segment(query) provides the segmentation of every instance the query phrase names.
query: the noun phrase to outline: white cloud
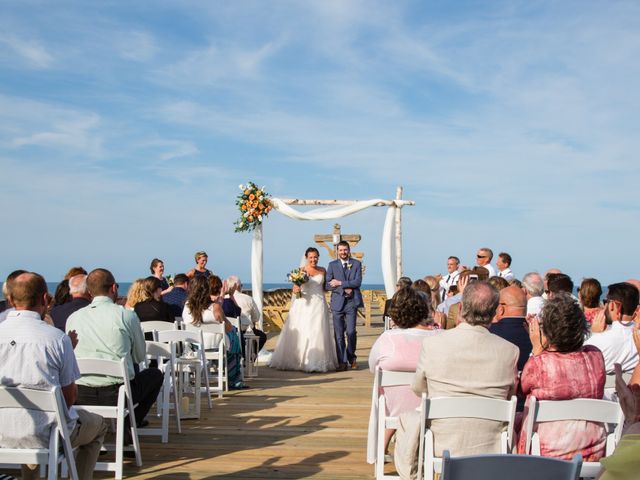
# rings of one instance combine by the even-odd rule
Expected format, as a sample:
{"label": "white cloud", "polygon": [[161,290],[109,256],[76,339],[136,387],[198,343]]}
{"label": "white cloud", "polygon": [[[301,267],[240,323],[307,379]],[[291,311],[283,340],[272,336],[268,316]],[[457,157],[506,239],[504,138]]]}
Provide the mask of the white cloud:
{"label": "white cloud", "polygon": [[[8,34],[0,34],[0,45],[4,46],[6,50],[15,55],[25,62],[29,66],[38,69],[42,69],[49,68],[54,63],[55,59],[53,55],[40,43],[33,39],[24,39]],[[0,49],[0,55],[2,54]]]}
{"label": "white cloud", "polygon": [[142,62],[152,60],[158,50],[154,36],[148,32],[138,31],[133,31],[129,32],[115,33],[115,46],[122,57],[128,60],[138,61]]}

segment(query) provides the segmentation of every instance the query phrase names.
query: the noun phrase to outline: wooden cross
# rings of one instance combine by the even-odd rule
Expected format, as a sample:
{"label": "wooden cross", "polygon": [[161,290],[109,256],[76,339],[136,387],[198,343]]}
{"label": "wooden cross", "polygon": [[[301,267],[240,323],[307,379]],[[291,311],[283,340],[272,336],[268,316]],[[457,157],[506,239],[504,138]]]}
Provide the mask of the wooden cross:
{"label": "wooden cross", "polygon": [[[334,224],[333,233],[328,235],[318,234],[314,235],[314,240],[320,247],[324,247],[327,251],[331,259],[336,259],[337,257],[336,246],[339,241],[345,241],[349,243],[351,250],[358,244],[361,239],[361,235],[357,234],[341,234],[341,226],[338,224]],[[351,251],[351,254],[355,258],[361,262],[364,255],[364,252],[355,252]]]}

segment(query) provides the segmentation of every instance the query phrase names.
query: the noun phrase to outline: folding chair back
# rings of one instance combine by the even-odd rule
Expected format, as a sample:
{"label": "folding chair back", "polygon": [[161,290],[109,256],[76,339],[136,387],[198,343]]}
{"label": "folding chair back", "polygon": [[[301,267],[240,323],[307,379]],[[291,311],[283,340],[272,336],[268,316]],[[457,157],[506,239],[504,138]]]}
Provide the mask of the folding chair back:
{"label": "folding chair back", "polygon": [[400,477],[384,474],[384,433],[385,429],[396,429],[398,425],[398,418],[394,416],[386,416],[386,399],[384,395],[380,393],[380,388],[411,385],[416,372],[396,371],[386,370],[376,367],[372,392],[372,408],[374,413],[371,417],[369,426],[370,432],[370,438],[368,448],[368,461],[374,464],[374,469],[376,480],[385,479],[398,478]]}
{"label": "folding chair back", "polygon": [[158,331],[171,330],[177,329],[175,323],[172,323],[164,321],[145,321],[140,323],[143,333]]}
{"label": "folding chair back", "polygon": [[155,428],[147,427],[138,429],[138,435],[142,436],[153,435],[160,435],[162,443],[168,443],[170,407],[170,398],[171,392],[173,392],[176,423],[178,433],[181,433],[181,428],[180,411],[178,407],[179,403],[175,386],[175,373],[174,366],[176,362],[176,350],[174,342],[164,343],[158,342],[146,341],[146,358],[148,364],[151,359],[156,360],[158,368],[164,372],[164,380],[158,398],[156,402],[159,416],[161,417],[161,428]]}
{"label": "folding chair back", "polygon": [[165,343],[172,342],[176,343],[189,344],[197,346],[197,358],[199,359],[201,367],[201,373],[204,379],[205,387],[204,387],[207,397],[209,409],[212,409],[211,391],[208,372],[208,363],[205,354],[205,346],[203,332],[199,330],[179,330],[163,331],[157,332],[157,341]]}
{"label": "folding chair back", "polygon": [[[617,402],[595,399],[577,399],[558,401],[540,401],[532,396],[529,400],[529,412],[526,424],[523,428],[523,432],[526,436],[526,452],[535,455],[540,455],[540,439],[533,426],[538,423],[567,420],[580,420],[603,423],[607,431],[607,438],[605,456],[612,454],[620,438],[624,419],[622,410]],[[580,477],[596,477],[600,470],[600,462],[583,462]],[[575,436],[580,433],[572,432]]]}
{"label": "folding chair back", "polygon": [[106,471],[113,471],[117,480],[122,478],[124,450],[130,448],[124,446],[125,418],[129,416],[130,431],[137,466],[142,466],[141,452],[135,419],[133,398],[131,390],[129,374],[127,366],[127,356],[118,361],[98,358],[77,358],[81,375],[99,375],[122,378],[122,384],[119,388],[117,406],[91,405],[77,405],[76,408],[96,413],[104,418],[116,419],[116,425],[115,462],[98,462],[95,470]]}
{"label": "folding chair back", "polygon": [[[423,394],[421,413],[420,428],[419,459],[424,458],[424,478],[434,478],[434,474],[440,472],[442,459],[435,456],[434,445],[434,439],[432,431],[426,427],[427,421],[439,419],[466,418],[472,418],[502,422],[507,425],[506,430],[501,433],[501,453],[505,454],[510,452],[512,447],[517,398],[513,395],[510,400],[505,400],[476,396],[446,397],[428,398]],[[418,474],[420,478],[420,467]]]}
{"label": "folding chair back", "polygon": [[[55,417],[55,421],[51,428],[48,448],[0,448],[0,465],[47,464],[48,479],[58,479],[58,463],[64,459],[72,480],[78,480],[78,475],[70,439],[71,432],[68,431],[65,413],[66,409],[60,387],[54,387],[50,390],[38,390],[20,387],[12,387],[0,386],[0,408],[13,408],[35,410],[51,414]],[[59,455],[59,443],[62,439],[63,455]]]}
{"label": "folding chair back", "polygon": [[553,458],[538,457],[525,455],[511,455],[507,454],[467,456],[451,458],[448,450],[444,450],[443,457],[441,480],[494,480],[502,478],[508,479],[529,480],[551,479],[556,480],[578,480],[582,461],[581,455],[577,454],[571,461],[567,461]]}

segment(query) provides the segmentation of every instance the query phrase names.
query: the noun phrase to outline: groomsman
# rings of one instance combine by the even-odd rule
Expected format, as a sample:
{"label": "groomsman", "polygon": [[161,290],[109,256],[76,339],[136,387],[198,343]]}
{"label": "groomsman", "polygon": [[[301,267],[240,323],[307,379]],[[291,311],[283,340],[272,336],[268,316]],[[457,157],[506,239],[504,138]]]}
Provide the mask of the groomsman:
{"label": "groomsman", "polygon": [[345,241],[341,241],[337,246],[338,259],[329,263],[327,270],[325,288],[331,291],[331,299],[330,303],[333,316],[334,329],[337,355],[339,364],[338,371],[345,371],[349,366],[353,369],[357,369],[356,354],[356,346],[357,340],[356,325],[357,309],[364,305],[360,289],[362,281],[362,272],[361,263],[350,256],[350,245]]}

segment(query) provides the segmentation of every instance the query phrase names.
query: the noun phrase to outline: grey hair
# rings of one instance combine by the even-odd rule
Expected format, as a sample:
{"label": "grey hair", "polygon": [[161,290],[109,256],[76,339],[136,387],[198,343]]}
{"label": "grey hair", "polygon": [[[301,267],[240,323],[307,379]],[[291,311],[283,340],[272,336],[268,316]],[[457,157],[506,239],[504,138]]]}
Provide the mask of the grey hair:
{"label": "grey hair", "polygon": [[487,282],[482,281],[468,284],[465,288],[462,297],[461,308],[460,315],[465,322],[471,325],[489,326],[496,312],[499,302],[499,294],[498,290]]}
{"label": "grey hair", "polygon": [[238,276],[232,275],[226,279],[227,287],[230,289],[234,288],[237,289],[241,284],[241,282]]}
{"label": "grey hair", "polygon": [[76,294],[85,294],[87,291],[87,275],[83,274],[79,274],[72,277],[68,280],[69,284],[69,292],[71,295]]}
{"label": "grey hair", "polygon": [[541,296],[544,292],[544,282],[540,274],[536,272],[529,272],[523,276],[522,283],[524,287],[529,294],[534,297]]}
{"label": "grey hair", "polygon": [[489,256],[489,260],[490,262],[493,258],[493,253],[492,249],[491,249],[487,247],[483,247],[485,248],[481,248],[478,250],[485,252]]}

